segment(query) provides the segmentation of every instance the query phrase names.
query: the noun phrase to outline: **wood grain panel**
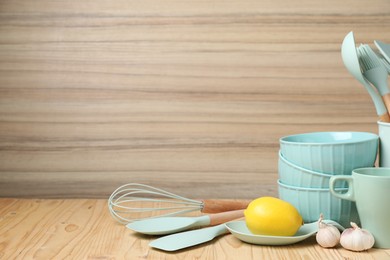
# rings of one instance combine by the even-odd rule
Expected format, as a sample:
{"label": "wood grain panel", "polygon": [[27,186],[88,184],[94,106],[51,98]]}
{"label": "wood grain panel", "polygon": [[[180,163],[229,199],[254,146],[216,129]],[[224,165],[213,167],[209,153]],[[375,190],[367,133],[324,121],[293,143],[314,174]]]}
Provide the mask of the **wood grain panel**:
{"label": "wood grain panel", "polygon": [[117,186],[126,182],[141,182],[171,189],[186,196],[252,198],[260,195],[277,195],[277,157],[280,137],[296,133],[318,131],[367,131],[377,133],[375,109],[367,93],[347,72],[341,60],[340,45],[345,35],[353,29],[357,42],[372,43],[376,39],[390,43],[390,32],[386,26],[390,21],[390,3],[384,0],[364,1],[244,1],[157,1],[53,1],[41,0],[33,2],[4,0],[0,5],[0,196],[71,197],[105,197]]}

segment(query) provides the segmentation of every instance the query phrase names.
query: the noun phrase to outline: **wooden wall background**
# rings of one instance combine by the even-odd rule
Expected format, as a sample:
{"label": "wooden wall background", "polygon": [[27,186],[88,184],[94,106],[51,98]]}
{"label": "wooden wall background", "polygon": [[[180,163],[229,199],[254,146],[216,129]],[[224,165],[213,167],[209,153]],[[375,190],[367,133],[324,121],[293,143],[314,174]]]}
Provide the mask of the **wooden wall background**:
{"label": "wooden wall background", "polygon": [[340,46],[345,35],[353,29],[357,43],[372,43],[376,39],[390,43],[390,1],[295,0],[291,1],[277,0],[183,1],[179,0],[109,1],[100,0],[66,1],[39,0],[35,1],[1,0],[0,5],[0,196],[55,197],[106,197],[122,183],[137,182],[154,185],[186,196],[198,198],[252,198],[265,195],[277,195],[277,161],[280,137],[296,133],[316,131],[367,131],[377,133],[375,109],[363,87],[345,69],[340,56]]}

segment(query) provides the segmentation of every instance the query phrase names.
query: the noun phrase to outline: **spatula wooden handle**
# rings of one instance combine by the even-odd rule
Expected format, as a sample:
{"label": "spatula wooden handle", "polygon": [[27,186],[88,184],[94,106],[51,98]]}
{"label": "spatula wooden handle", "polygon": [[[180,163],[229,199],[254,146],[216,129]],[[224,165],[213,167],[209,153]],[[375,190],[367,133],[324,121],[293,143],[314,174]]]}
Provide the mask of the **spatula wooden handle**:
{"label": "spatula wooden handle", "polygon": [[230,211],[242,209],[246,209],[250,201],[236,200],[230,200],[212,199],[208,199],[206,200],[202,200],[203,204],[203,207],[201,211],[204,213],[216,213]]}
{"label": "spatula wooden handle", "polygon": [[219,213],[209,215],[210,219],[210,226],[212,226],[228,222],[229,221],[244,217],[244,210],[237,210],[233,211]]}

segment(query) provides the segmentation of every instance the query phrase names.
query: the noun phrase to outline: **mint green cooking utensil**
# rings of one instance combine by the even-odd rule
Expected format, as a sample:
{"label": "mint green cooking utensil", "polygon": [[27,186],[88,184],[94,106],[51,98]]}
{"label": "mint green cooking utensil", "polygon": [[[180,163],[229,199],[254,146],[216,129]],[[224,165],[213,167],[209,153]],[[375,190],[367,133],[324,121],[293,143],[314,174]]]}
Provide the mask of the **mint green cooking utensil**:
{"label": "mint green cooking utensil", "polygon": [[380,60],[376,53],[372,50],[370,46],[366,44],[361,44],[357,49],[358,56],[362,70],[363,74],[367,79],[378,91],[382,97],[382,99],[388,111],[390,111],[390,92],[387,81],[388,79],[388,74],[386,68]]}
{"label": "mint green cooking utensil", "polygon": [[221,224],[216,226],[195,230],[188,231],[170,235],[162,237],[151,242],[148,246],[167,251],[174,251],[201,244],[209,241],[222,234],[228,233],[228,229],[226,228],[225,224]]}
{"label": "mint green cooking utensil", "polygon": [[[256,235],[252,233],[247,229],[245,221],[233,221],[213,227],[190,231],[184,232],[163,237],[155,240],[150,243],[149,246],[166,251],[174,251],[197,245],[207,242],[220,235],[226,234],[229,231],[237,238],[244,242],[261,245],[286,245],[299,242],[309,237],[318,231],[318,223],[314,222],[309,224],[304,224],[295,235],[290,237],[282,236],[276,236]],[[328,220],[324,220],[325,223],[329,223],[334,225],[341,230],[345,229],[336,222]]]}
{"label": "mint green cooking utensil", "polygon": [[228,221],[244,217],[244,210],[235,210],[237,211],[232,211],[214,214],[206,215],[198,217],[164,217],[154,218],[136,221],[130,223],[126,225],[126,227],[136,232],[151,235],[163,235],[170,234],[186,230],[193,228],[197,228],[207,226],[212,226],[227,222]]}
{"label": "mint green cooking utensil", "polygon": [[390,73],[390,63],[382,56],[379,57],[381,62],[384,66],[388,74]]}
{"label": "mint green cooking utensil", "polygon": [[364,76],[361,71],[361,70],[356,50],[356,47],[353,33],[352,31],[347,34],[343,41],[341,48],[342,59],[347,70],[365,87],[372,99],[376,109],[377,115],[379,116],[379,120],[383,122],[390,122],[390,118],[387,110],[383,102],[381,97],[370,84],[368,80]]}
{"label": "mint green cooking utensil", "polygon": [[376,53],[379,58],[380,61],[384,66],[388,74],[390,74],[390,44],[387,44],[380,41],[374,41],[374,42],[376,46],[379,50],[379,53]]}
{"label": "mint green cooking utensil", "polygon": [[377,40],[375,41],[374,42],[376,46],[387,61],[388,62],[390,63],[390,44],[382,43],[384,42],[378,41]]}
{"label": "mint green cooking utensil", "polygon": [[233,200],[209,199],[197,200],[186,198],[159,188],[139,183],[128,183],[117,188],[110,196],[108,200],[108,209],[114,219],[121,223],[126,224],[134,221],[152,218],[163,217],[169,217],[187,214],[188,212],[200,211],[203,213],[214,213],[225,212],[235,210],[245,209],[251,201]]}

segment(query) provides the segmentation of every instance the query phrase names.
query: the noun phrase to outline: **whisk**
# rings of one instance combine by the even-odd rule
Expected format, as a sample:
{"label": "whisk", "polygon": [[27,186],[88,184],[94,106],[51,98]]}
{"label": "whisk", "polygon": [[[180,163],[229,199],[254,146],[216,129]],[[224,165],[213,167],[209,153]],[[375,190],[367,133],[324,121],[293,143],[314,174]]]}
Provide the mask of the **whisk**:
{"label": "whisk", "polygon": [[114,191],[110,196],[108,200],[108,208],[113,218],[120,223],[127,224],[133,221],[150,218],[163,217],[182,215],[199,210],[204,213],[215,213],[241,209],[245,209],[248,205],[250,201],[224,200],[211,199],[205,200],[196,200],[183,197],[161,189],[144,184],[134,183],[130,183],[121,186]]}

